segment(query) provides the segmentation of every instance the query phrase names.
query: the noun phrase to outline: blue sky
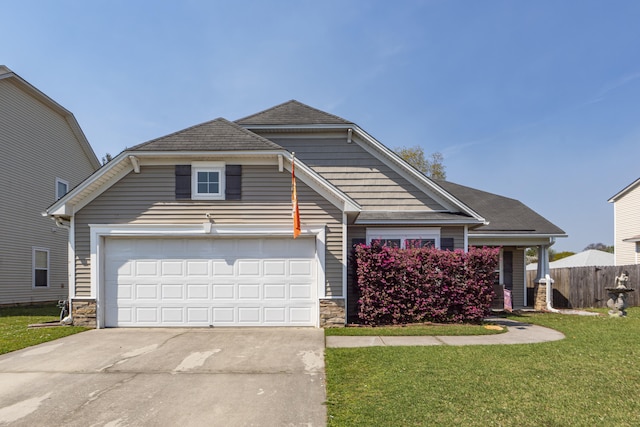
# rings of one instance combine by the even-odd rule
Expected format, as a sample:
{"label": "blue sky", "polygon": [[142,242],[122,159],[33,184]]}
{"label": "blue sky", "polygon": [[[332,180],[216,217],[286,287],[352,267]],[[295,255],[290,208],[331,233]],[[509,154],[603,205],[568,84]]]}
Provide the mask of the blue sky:
{"label": "blue sky", "polygon": [[553,249],[580,251],[589,243],[613,244],[613,206],[606,200],[640,176],[640,4],[634,0],[513,1],[441,0],[366,1],[358,0],[222,1],[0,0],[1,62],[74,113],[99,157],[219,116],[234,120],[293,99],[351,120],[389,147],[422,145],[427,153],[442,152],[448,180],[520,200],[568,232],[570,238],[558,240]]}

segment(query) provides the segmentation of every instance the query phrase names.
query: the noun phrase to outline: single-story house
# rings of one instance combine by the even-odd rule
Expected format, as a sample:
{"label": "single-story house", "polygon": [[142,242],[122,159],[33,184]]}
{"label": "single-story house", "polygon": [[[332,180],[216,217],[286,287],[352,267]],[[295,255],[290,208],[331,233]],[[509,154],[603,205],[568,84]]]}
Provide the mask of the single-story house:
{"label": "single-story house", "polygon": [[[45,211],[69,230],[69,244],[74,260],[69,276],[73,322],[105,327],[148,326],[313,326],[342,325],[354,318],[357,300],[349,260],[353,244],[382,240],[402,246],[409,240],[448,250],[487,245],[501,247],[500,283],[512,289],[514,306],[527,305],[525,287],[525,248],[537,245],[542,252],[566,233],[518,201],[452,183],[429,179],[353,122],[292,100],[234,122],[219,118],[138,145],[124,151]],[[293,238],[292,213],[292,173],[294,169],[300,224],[300,236]]]}
{"label": "single-story house", "polygon": [[[594,249],[590,249],[555,261],[549,262],[549,269],[560,268],[568,268],[594,266],[602,267],[605,266],[614,266],[614,254],[603,251]],[[537,270],[538,263],[531,263],[526,266],[527,271]]]}

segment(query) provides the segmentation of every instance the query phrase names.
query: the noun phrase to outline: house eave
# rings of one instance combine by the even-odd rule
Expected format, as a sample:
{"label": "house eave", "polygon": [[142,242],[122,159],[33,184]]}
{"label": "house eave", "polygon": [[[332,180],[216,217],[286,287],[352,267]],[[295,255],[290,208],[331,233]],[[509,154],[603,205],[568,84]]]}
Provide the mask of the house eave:
{"label": "house eave", "polygon": [[[277,159],[279,155],[289,160],[283,167],[290,172],[292,154],[285,150],[245,151],[191,151],[187,152],[169,151],[131,151],[125,150],[83,182],[49,207],[45,212],[47,216],[68,218],[100,194],[113,183],[117,181],[135,169],[137,163],[138,167],[153,164],[165,164],[172,163],[171,160],[217,158],[270,158]],[[298,178],[325,197],[332,204],[346,213],[357,213],[361,211],[361,207],[354,201],[300,161],[296,165]],[[131,155],[136,157],[136,163],[130,160]]]}
{"label": "house eave", "polygon": [[614,203],[619,199],[625,195],[627,193],[632,190],[636,187],[636,185],[640,184],[640,178],[638,178],[630,184],[625,187],[620,191],[613,196],[608,200],[608,203]]}

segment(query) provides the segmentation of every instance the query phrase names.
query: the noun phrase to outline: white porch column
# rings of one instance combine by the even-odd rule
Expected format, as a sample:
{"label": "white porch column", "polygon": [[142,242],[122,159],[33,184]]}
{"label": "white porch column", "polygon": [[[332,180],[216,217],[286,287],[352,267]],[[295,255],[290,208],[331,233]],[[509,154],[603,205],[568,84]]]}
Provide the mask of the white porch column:
{"label": "white porch column", "polygon": [[553,280],[549,277],[549,283],[547,283],[546,275],[550,275],[549,262],[549,250],[550,245],[540,245],[538,248],[538,259],[537,274],[533,284],[535,284],[534,291],[534,310],[546,310],[548,297],[552,303],[552,290]]}

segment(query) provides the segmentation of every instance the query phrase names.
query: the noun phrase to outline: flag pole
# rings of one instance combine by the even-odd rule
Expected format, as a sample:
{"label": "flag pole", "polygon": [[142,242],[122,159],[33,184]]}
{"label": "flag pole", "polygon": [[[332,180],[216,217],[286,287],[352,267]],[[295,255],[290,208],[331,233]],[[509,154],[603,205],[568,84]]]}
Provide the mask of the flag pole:
{"label": "flag pole", "polygon": [[292,203],[293,231],[293,239],[297,238],[301,233],[300,218],[298,202],[297,193],[297,189],[295,175],[295,152],[292,152],[292,161],[291,165],[292,179],[292,197],[291,195]]}

